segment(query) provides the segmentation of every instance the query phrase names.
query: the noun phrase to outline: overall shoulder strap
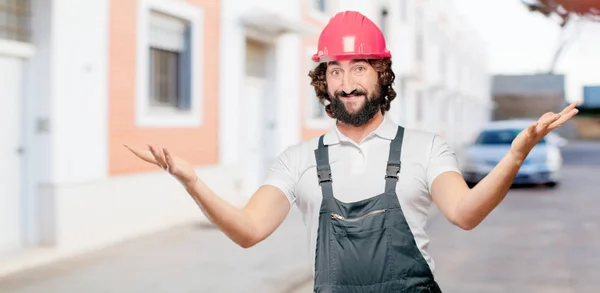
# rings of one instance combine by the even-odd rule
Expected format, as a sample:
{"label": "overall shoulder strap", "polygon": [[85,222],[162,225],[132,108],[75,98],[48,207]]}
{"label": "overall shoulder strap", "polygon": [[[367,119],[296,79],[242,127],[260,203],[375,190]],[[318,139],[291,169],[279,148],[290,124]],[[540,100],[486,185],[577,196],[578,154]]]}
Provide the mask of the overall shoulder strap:
{"label": "overall shoulder strap", "polygon": [[388,159],[385,178],[385,191],[388,192],[395,191],[397,180],[398,182],[398,176],[401,170],[401,153],[404,135],[404,129],[402,126],[398,126],[398,129],[395,138],[391,141],[390,146]]}
{"label": "overall shoulder strap", "polygon": [[317,165],[317,177],[318,181],[321,186],[323,197],[333,197],[332,182],[331,170],[329,162],[328,146],[323,143],[324,135],[319,137],[318,147],[315,151],[315,157]]}

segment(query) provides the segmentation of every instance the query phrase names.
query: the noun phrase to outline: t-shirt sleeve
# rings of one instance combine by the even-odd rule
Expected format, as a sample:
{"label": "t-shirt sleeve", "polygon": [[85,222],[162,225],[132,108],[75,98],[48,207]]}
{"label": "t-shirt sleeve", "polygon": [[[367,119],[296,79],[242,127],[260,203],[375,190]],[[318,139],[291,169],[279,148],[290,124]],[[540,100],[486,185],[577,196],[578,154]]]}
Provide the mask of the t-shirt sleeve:
{"label": "t-shirt sleeve", "polygon": [[278,156],[275,159],[271,164],[268,169],[267,175],[263,185],[268,185],[273,186],[281,190],[285,195],[292,206],[296,199],[297,172],[295,171],[297,168],[296,163],[298,159],[297,155],[294,155],[296,148],[290,147],[283,152]]}
{"label": "t-shirt sleeve", "polygon": [[459,167],[457,158],[455,153],[446,142],[440,136],[436,134],[433,138],[432,143],[427,171],[427,183],[429,190],[431,190],[431,186],[434,180],[441,174],[448,171],[453,171],[457,172],[461,174]]}

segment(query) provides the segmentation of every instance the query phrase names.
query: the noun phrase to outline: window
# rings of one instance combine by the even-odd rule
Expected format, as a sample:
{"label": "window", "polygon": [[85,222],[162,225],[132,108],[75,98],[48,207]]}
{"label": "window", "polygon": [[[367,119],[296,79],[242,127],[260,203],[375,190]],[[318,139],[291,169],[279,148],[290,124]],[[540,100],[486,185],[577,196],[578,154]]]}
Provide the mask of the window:
{"label": "window", "polygon": [[312,6],[314,10],[325,13],[327,9],[326,5],[327,0],[309,0],[312,1]]}
{"label": "window", "polygon": [[399,0],[400,2],[400,14],[401,22],[406,23],[408,20],[408,0]]}
{"label": "window", "polygon": [[325,110],[325,105],[321,104],[316,96],[313,86],[309,84],[308,93],[309,91],[309,93],[307,98],[312,100],[312,108],[310,114],[310,118],[313,119],[325,119],[328,117]]}
{"label": "window", "polygon": [[415,93],[415,101],[416,107],[415,112],[415,116],[417,123],[421,123],[423,120],[423,95],[421,91],[420,90]]}
{"label": "window", "polygon": [[332,8],[328,6],[332,3],[330,3],[326,0],[308,0],[308,2],[304,2],[304,3],[308,3],[308,15],[312,18],[321,22],[325,23],[329,20],[329,16],[328,11]]}
{"label": "window", "polygon": [[202,11],[195,6],[179,1],[170,1],[144,0],[140,2],[140,9],[138,23],[138,50],[136,114],[136,121],[139,126],[158,127],[198,127],[201,123],[201,100],[203,78],[202,69]]}
{"label": "window", "polygon": [[440,115],[440,120],[442,124],[446,125],[450,123],[449,119],[449,115],[450,104],[449,106],[450,98],[448,97],[442,97],[442,99],[440,102],[441,106],[439,115]]}
{"label": "window", "polygon": [[417,31],[416,36],[416,42],[415,44],[416,48],[415,53],[416,51],[416,60],[419,61],[423,61],[424,49],[423,43],[424,43],[423,37],[423,33],[421,31]]}
{"label": "window", "polygon": [[30,42],[31,38],[30,10],[31,6],[30,0],[0,0],[0,39],[4,39],[22,42]]}
{"label": "window", "polygon": [[445,82],[446,78],[447,68],[447,60],[445,46],[441,46],[441,48],[439,51],[439,66],[440,78],[442,82]]}
{"label": "window", "polygon": [[[497,130],[486,130],[480,133],[476,140],[476,144],[485,145],[510,145],[517,136],[523,129],[499,129]],[[542,145],[546,143],[546,139],[542,138],[537,144]]]}
{"label": "window", "polygon": [[408,124],[409,114],[408,103],[410,102],[408,96],[409,91],[408,90],[408,86],[409,84],[405,78],[399,78],[398,81],[397,93],[398,93],[396,98],[398,101],[400,109],[399,114],[399,120],[400,124]]}
{"label": "window", "polygon": [[419,6],[416,13],[416,37],[415,46],[416,46],[415,50],[416,56],[415,56],[417,61],[423,61],[424,53],[424,25],[423,27],[424,18],[423,7]]}
{"label": "window", "polygon": [[316,95],[314,87],[310,83],[312,78],[308,77],[308,72],[316,67],[317,63],[313,62],[311,58],[314,52],[314,47],[307,47],[305,56],[306,64],[303,68],[302,76],[306,76],[306,80],[303,86],[305,87],[304,94],[306,108],[305,113],[306,124],[308,128],[317,128],[319,129],[328,127],[331,120],[326,113],[324,105],[320,103]]}
{"label": "window", "polygon": [[[319,120],[328,118],[325,109],[325,105],[321,104],[319,100],[316,95],[314,87],[310,84],[311,80],[309,76],[306,85],[306,97],[309,102],[309,109],[308,113],[309,115],[309,119],[314,120]],[[317,64],[309,59],[308,61],[306,73],[307,75],[309,70],[313,70]]]}
{"label": "window", "polygon": [[381,13],[381,17],[380,30],[381,30],[383,35],[387,37],[387,26],[388,16],[388,12],[387,8],[382,8]]}
{"label": "window", "polygon": [[149,92],[150,106],[156,108],[171,108],[183,111],[189,111],[190,99],[189,90],[191,85],[189,81],[190,69],[190,53],[189,55],[190,43],[189,32],[190,28],[189,23],[184,20],[172,17],[152,10],[150,19],[149,60],[149,79],[148,88]]}

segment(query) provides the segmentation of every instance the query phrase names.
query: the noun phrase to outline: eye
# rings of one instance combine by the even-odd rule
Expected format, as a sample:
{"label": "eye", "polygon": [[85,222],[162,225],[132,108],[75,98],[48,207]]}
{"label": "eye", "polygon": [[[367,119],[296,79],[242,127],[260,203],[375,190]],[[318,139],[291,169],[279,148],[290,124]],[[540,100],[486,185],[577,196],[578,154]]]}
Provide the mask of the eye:
{"label": "eye", "polygon": [[358,66],[357,66],[355,70],[358,72],[362,72],[366,70],[366,68],[364,66],[360,65]]}
{"label": "eye", "polygon": [[340,74],[340,70],[336,69],[334,69],[330,71],[330,74],[335,76],[336,75]]}

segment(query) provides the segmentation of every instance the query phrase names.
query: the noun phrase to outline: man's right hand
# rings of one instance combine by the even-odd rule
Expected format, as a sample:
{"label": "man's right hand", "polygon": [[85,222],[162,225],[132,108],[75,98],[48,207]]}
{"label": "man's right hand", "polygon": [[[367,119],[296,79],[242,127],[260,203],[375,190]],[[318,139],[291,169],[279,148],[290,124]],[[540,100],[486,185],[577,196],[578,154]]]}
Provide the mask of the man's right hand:
{"label": "man's right hand", "polygon": [[131,152],[144,161],[158,166],[167,171],[180,181],[194,200],[210,221],[217,225],[222,231],[236,243],[242,247],[247,248],[252,246],[266,238],[282,223],[289,211],[291,205],[284,193],[277,187],[266,185],[261,186],[252,196],[244,208],[239,209],[217,195],[203,182],[197,176],[191,165],[187,162],[174,156],[166,149],[149,145],[147,150],[129,147],[125,145]]}
{"label": "man's right hand", "polygon": [[125,145],[131,152],[139,158],[147,162],[158,166],[168,172],[180,181],[186,188],[190,188],[198,179],[193,167],[186,161],[174,156],[165,148],[158,148],[148,144],[148,150],[144,150],[127,146]]}

